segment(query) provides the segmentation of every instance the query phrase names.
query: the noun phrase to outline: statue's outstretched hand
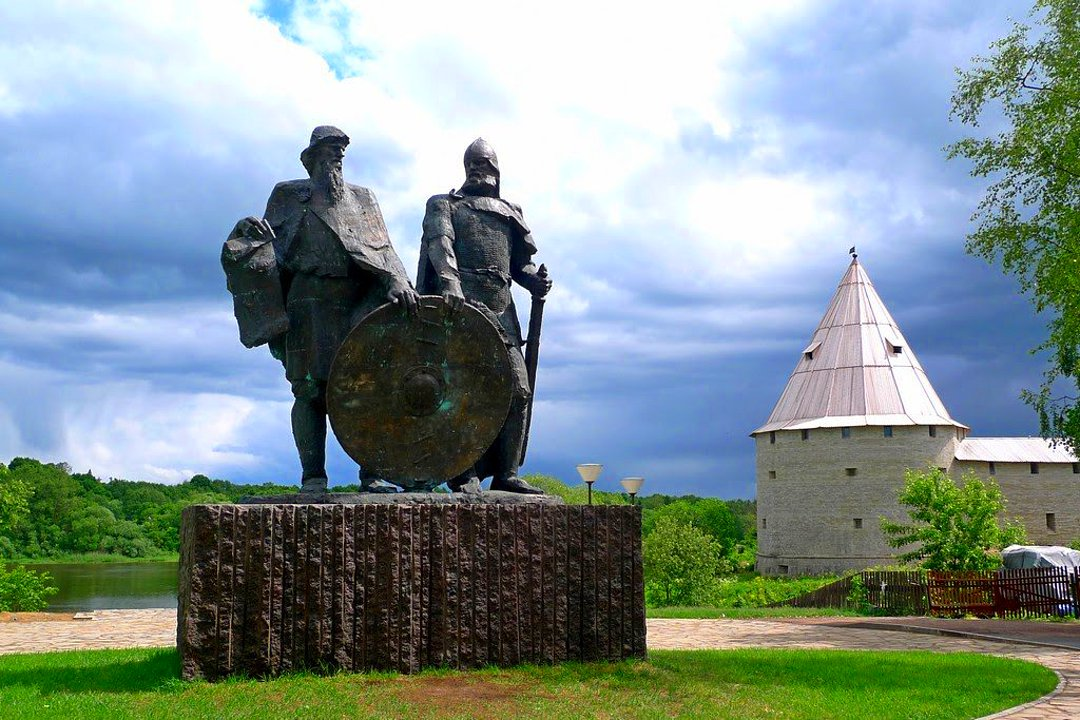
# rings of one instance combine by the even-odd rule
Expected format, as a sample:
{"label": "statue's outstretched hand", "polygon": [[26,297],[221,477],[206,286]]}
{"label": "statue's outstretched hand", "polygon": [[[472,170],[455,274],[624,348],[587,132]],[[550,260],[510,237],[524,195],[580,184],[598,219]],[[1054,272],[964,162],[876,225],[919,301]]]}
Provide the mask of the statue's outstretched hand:
{"label": "statue's outstretched hand", "polygon": [[396,279],[391,285],[387,293],[387,299],[392,303],[398,305],[403,305],[410,315],[416,315],[418,310],[418,294],[406,283]]}

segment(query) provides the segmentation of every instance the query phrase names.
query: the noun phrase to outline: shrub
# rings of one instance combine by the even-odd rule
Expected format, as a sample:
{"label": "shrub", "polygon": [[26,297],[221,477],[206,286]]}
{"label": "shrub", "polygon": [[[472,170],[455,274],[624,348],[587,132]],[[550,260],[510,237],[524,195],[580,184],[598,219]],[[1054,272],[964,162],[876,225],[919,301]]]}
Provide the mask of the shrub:
{"label": "shrub", "polygon": [[747,579],[726,579],[720,583],[712,605],[716,607],[764,607],[817,589],[836,579],[830,576],[818,577],[764,577],[758,576]]}
{"label": "shrub", "polygon": [[655,602],[665,605],[711,605],[719,574],[725,568],[720,545],[706,533],[694,526],[680,521],[673,517],[666,517],[659,520],[651,533],[643,540],[643,560],[646,583]]}
{"label": "shrub", "polygon": [[21,566],[15,566],[11,569],[6,569],[0,564],[0,611],[40,611],[48,605],[48,598],[57,593],[59,589],[52,584],[52,578],[48,573],[29,570]]}
{"label": "shrub", "polygon": [[1023,527],[1017,521],[1000,524],[999,517],[1005,510],[1005,500],[993,479],[985,483],[972,473],[966,473],[959,485],[937,467],[923,471],[907,470],[904,484],[898,495],[899,503],[907,507],[911,523],[897,523],[882,517],[881,527],[888,544],[895,548],[911,548],[898,556],[902,562],[918,561],[924,569],[952,571],[983,571],[998,568],[1001,562],[995,552],[1010,544],[1023,542],[1025,535]]}

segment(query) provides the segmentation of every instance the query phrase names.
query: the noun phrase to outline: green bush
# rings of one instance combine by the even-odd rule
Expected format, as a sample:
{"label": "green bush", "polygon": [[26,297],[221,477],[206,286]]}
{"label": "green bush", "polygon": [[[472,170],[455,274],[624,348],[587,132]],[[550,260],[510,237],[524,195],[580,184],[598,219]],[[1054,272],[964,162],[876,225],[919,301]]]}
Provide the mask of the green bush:
{"label": "green bush", "polygon": [[712,604],[716,607],[763,607],[795,597],[814,590],[836,579],[830,576],[816,577],[766,577],[759,576],[745,579],[730,578],[721,581]]}
{"label": "green bush", "polygon": [[668,516],[660,519],[652,531],[643,541],[643,561],[647,595],[655,604],[667,606],[680,605],[711,605],[715,594],[719,574],[731,568],[723,561],[721,545],[702,530],[675,517]]}
{"label": "green bush", "polygon": [[29,570],[21,566],[15,566],[11,569],[7,569],[0,565],[0,611],[40,611],[48,605],[48,598],[57,593],[59,589],[52,585],[52,578],[48,573]]}

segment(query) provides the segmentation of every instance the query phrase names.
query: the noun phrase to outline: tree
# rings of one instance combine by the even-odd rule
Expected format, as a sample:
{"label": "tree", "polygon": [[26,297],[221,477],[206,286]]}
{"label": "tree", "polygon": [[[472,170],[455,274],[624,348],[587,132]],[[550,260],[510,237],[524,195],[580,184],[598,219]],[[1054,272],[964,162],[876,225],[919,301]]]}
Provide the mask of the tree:
{"label": "tree", "polygon": [[1038,411],[1043,436],[1063,438],[1075,453],[1080,451],[1080,409],[1077,396],[1060,392],[1062,384],[1080,389],[1080,8],[1074,0],[1037,0],[1030,15],[1037,27],[1016,23],[1008,35],[992,44],[990,56],[973,58],[973,68],[960,73],[950,115],[975,128],[984,114],[999,109],[1008,129],[988,137],[967,137],[947,147],[948,158],[963,157],[973,162],[972,176],[993,179],[972,218],[978,227],[968,236],[967,251],[990,262],[1000,261],[1003,271],[1016,276],[1022,291],[1030,297],[1037,311],[1050,314],[1048,339],[1036,350],[1049,350],[1049,364],[1038,392],[1024,391],[1023,398]]}
{"label": "tree", "polygon": [[742,527],[726,502],[713,498],[683,498],[647,513],[643,519],[643,534],[648,537],[661,519],[670,517],[701,530],[719,543],[725,552],[730,550],[743,539]]}
{"label": "tree", "polygon": [[30,514],[29,499],[34,489],[20,478],[11,473],[7,467],[0,462],[0,537],[11,539],[13,531],[23,523]]}
{"label": "tree", "polygon": [[643,540],[643,563],[646,582],[658,590],[664,605],[685,605],[708,604],[708,593],[714,589],[718,574],[723,569],[722,550],[719,544],[703,531],[674,517],[659,518],[652,532]]}
{"label": "tree", "polygon": [[906,472],[904,486],[898,495],[898,501],[907,507],[911,523],[903,525],[881,517],[881,527],[889,545],[895,548],[916,545],[898,557],[905,562],[918,561],[923,568],[934,570],[961,571],[989,570],[1000,566],[1000,560],[991,553],[1011,544],[1024,542],[1025,530],[1018,522],[1009,522],[1002,526],[999,521],[1006,504],[998,486],[992,481],[985,483],[970,472],[964,475],[960,487],[940,469],[931,468],[923,472],[912,470]]}

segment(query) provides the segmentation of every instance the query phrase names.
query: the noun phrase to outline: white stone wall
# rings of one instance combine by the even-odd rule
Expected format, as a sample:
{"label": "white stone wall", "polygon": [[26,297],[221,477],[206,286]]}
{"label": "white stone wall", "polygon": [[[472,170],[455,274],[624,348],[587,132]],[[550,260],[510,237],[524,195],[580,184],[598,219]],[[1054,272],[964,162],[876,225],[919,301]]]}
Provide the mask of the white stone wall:
{"label": "white stone wall", "polygon": [[[1026,527],[1029,544],[1052,545],[1065,545],[1080,537],[1080,474],[1075,474],[1072,463],[1038,463],[1039,474],[1031,474],[1030,463],[995,463],[995,474],[990,476],[988,462],[955,461],[952,474],[958,480],[966,471],[971,470],[982,479],[995,479],[1007,501],[1006,516],[1019,518]],[[1048,528],[1047,513],[1053,513],[1055,529]]]}
{"label": "white stone wall", "polygon": [[[801,431],[777,431],[775,444],[770,443],[770,433],[756,435],[758,570],[765,574],[814,574],[852,570],[893,563],[895,551],[886,544],[880,529],[880,516],[902,521],[908,516],[895,500],[907,468],[943,467],[957,480],[970,469],[980,477],[996,479],[1007,501],[1007,517],[1017,517],[1026,525],[1029,543],[1064,545],[1080,537],[1080,476],[1069,463],[1039,463],[1039,474],[1032,474],[1030,463],[996,463],[994,476],[985,462],[955,461],[957,430],[951,426],[936,426],[936,437],[931,437],[927,426],[894,426],[892,438],[885,438],[882,427],[850,427],[850,437],[844,439],[840,428],[811,429],[807,440],[802,440]],[[1048,527],[1047,513],[1053,513],[1054,530]]]}
{"label": "white stone wall", "polygon": [[[850,427],[850,437],[843,439],[841,428],[810,429],[808,440],[801,439],[801,431],[776,431],[776,443],[771,445],[769,432],[755,437],[758,528],[758,571],[767,574],[818,574],[892,563],[894,550],[886,545],[880,529],[880,516],[900,520],[907,519],[895,499],[906,468],[951,467],[957,441],[955,426],[936,426],[936,437],[931,437],[927,426],[893,426],[893,437],[885,437],[882,426]],[[847,469],[853,467],[855,474],[849,476]]]}

